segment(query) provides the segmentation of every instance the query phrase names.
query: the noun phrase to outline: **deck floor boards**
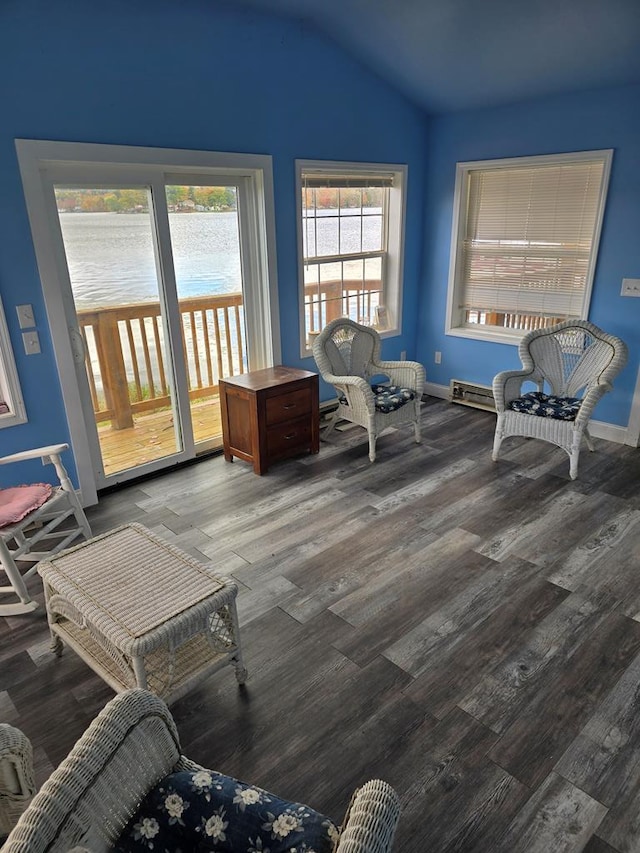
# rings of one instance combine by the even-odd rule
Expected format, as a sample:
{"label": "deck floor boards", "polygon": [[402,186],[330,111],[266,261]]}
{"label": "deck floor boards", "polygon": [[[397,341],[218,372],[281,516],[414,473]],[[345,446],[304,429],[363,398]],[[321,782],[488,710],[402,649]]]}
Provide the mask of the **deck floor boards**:
{"label": "deck floor boards", "polygon": [[[133,427],[118,430],[107,424],[98,424],[98,435],[105,474],[109,475],[135,467],[175,453],[178,448],[173,415],[170,408],[158,411],[135,414]],[[191,406],[192,425],[196,444],[212,438],[214,448],[222,448],[222,430],[219,397],[217,396],[202,402],[193,402]]]}

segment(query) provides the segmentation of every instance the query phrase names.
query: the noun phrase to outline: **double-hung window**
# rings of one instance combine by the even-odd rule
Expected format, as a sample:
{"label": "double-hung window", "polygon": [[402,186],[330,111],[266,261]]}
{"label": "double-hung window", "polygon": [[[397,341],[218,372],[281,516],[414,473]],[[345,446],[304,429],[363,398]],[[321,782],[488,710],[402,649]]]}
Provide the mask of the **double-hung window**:
{"label": "double-hung window", "polygon": [[382,333],[400,330],[404,209],[405,203],[406,166],[341,163],[322,161],[296,161],[297,176],[300,274],[300,326],[302,355],[307,354],[313,339],[329,321],[341,316],[375,327]]}
{"label": "double-hung window", "polygon": [[586,152],[457,164],[457,171],[450,272],[447,333],[500,340],[519,338],[523,332],[570,319],[587,317],[612,153],[608,151]]}

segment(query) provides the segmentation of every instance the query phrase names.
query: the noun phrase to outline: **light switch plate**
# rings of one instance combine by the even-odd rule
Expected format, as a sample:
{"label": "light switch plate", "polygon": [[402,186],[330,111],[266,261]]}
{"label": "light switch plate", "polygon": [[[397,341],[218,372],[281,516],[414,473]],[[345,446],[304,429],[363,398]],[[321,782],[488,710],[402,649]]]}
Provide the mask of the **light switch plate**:
{"label": "light switch plate", "polygon": [[623,278],[622,282],[621,295],[624,296],[640,297],[640,279],[630,278]]}
{"label": "light switch plate", "polygon": [[41,353],[41,351],[38,333],[37,331],[22,332],[23,343],[26,355]]}
{"label": "light switch plate", "polygon": [[19,321],[19,326],[21,329],[32,328],[36,325],[35,323],[33,307],[29,304],[15,306]]}

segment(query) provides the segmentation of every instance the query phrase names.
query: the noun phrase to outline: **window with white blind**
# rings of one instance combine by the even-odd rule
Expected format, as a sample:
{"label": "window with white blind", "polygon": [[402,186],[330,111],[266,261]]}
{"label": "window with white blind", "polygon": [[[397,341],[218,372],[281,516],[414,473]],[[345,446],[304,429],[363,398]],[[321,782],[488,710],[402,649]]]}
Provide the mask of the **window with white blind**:
{"label": "window with white blind", "polygon": [[567,319],[587,317],[589,302],[612,154],[610,150],[457,164],[457,170],[449,288],[447,333],[498,340],[519,339],[524,331],[551,325]]}
{"label": "window with white blind", "polygon": [[307,356],[313,339],[330,320],[342,316],[376,327],[381,333],[399,331],[401,300],[404,206],[404,189],[406,182],[406,166],[398,166],[316,161],[296,161],[297,179],[300,274],[300,333],[302,354]]}

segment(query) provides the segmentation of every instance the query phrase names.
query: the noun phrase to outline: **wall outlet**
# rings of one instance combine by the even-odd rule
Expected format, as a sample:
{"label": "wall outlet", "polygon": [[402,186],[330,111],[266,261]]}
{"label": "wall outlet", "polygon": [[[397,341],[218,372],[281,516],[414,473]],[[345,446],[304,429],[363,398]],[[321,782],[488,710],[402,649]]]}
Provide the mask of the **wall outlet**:
{"label": "wall outlet", "polygon": [[441,352],[439,351],[435,351],[434,358],[435,365],[436,364],[441,364]]}
{"label": "wall outlet", "polygon": [[404,349],[400,354],[400,360],[402,361],[406,360],[406,352]]}
{"label": "wall outlet", "polygon": [[25,304],[16,306],[16,310],[19,321],[19,327],[22,329],[33,328],[35,325],[34,315],[32,305],[28,304]]}
{"label": "wall outlet", "polygon": [[621,295],[626,296],[640,297],[640,279],[628,278],[623,278],[622,282]]}
{"label": "wall outlet", "polygon": [[22,332],[23,343],[26,355],[37,354],[41,352],[39,337],[37,331]]}

